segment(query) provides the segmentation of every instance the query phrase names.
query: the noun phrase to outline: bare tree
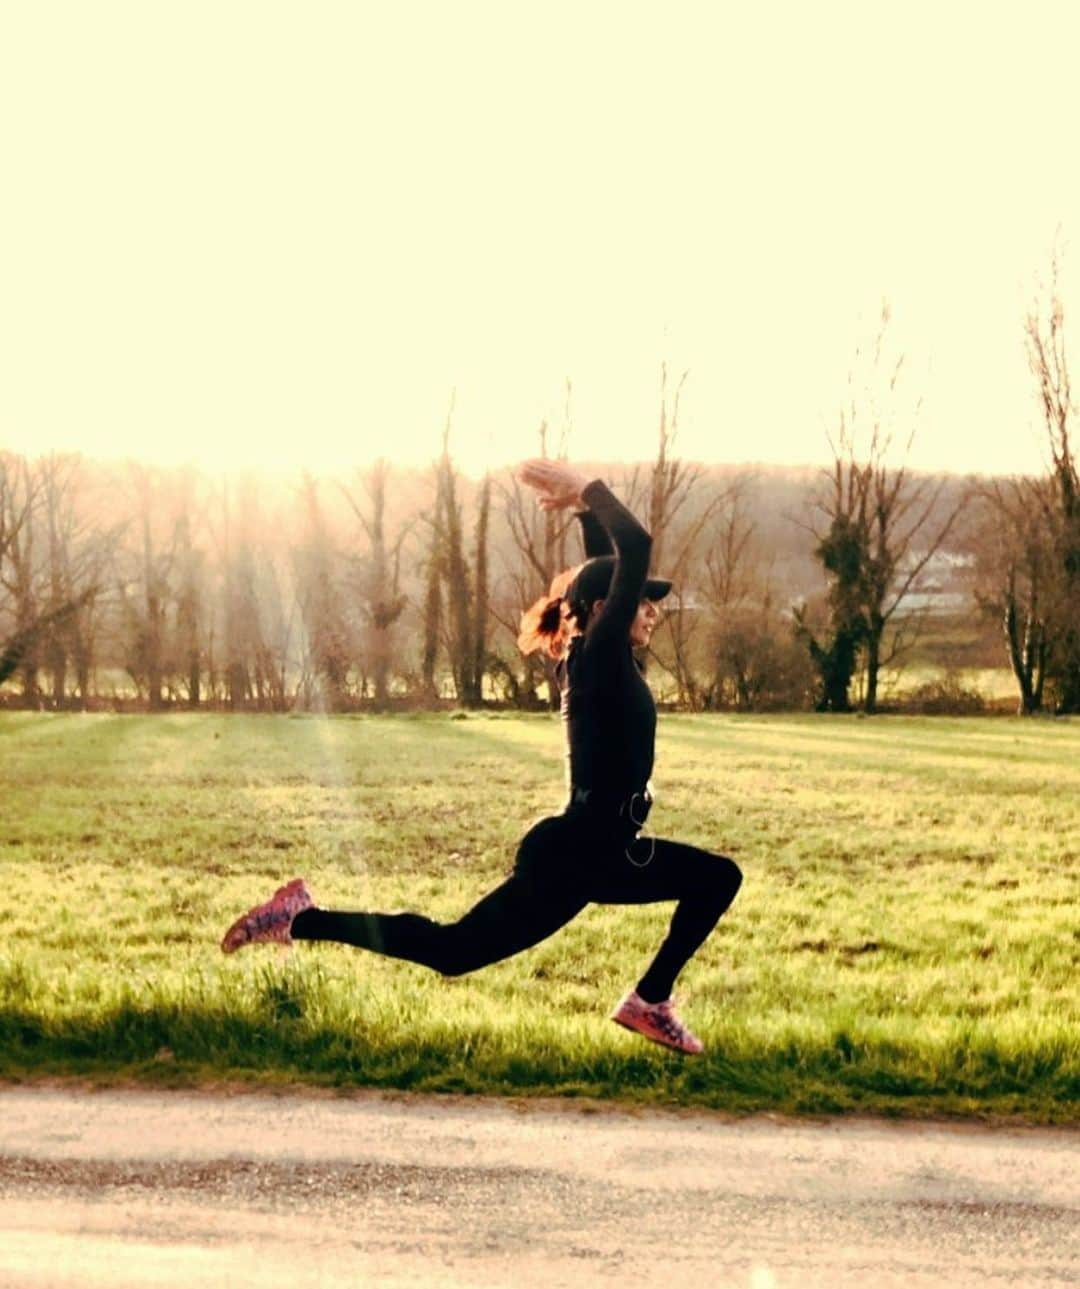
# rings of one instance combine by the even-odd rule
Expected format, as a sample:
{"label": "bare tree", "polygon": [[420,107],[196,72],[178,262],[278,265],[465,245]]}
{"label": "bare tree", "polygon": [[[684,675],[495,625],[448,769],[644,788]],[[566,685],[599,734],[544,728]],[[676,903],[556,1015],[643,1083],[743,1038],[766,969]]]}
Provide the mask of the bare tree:
{"label": "bare tree", "polygon": [[208,595],[206,581],[206,553],[198,536],[206,530],[206,515],[202,504],[200,476],[190,467],[175,474],[172,483],[175,511],[172,538],[175,584],[172,595],[173,628],[167,666],[170,674],[170,689],[178,685],[190,709],[198,708],[203,697],[207,641]]}
{"label": "bare tree", "polygon": [[203,672],[203,655],[201,630],[204,600],[203,575],[204,554],[196,547],[192,534],[191,517],[185,510],[177,517],[176,540],[178,571],[178,584],[176,602],[176,637],[179,656],[177,660],[186,686],[188,707],[198,709],[202,696]]}
{"label": "bare tree", "polygon": [[1047,481],[1022,478],[992,481],[981,488],[981,515],[971,543],[976,557],[976,600],[983,610],[1001,623],[1008,660],[1019,689],[1018,713],[1028,715],[1042,711],[1054,628],[1050,614],[1053,606],[1054,554],[1045,528]]}
{"label": "bare tree", "polygon": [[[296,619],[303,619],[305,601],[303,589],[290,580],[290,569],[296,571],[296,551],[291,561],[285,559],[280,544],[270,540],[268,534],[275,526],[266,516],[253,489],[242,488],[237,498],[226,578],[226,697],[230,706],[254,704],[261,710],[283,711],[288,705],[288,679],[292,660],[290,652]],[[314,677],[309,675],[305,703],[312,705]]]}
{"label": "bare tree", "polygon": [[366,534],[369,546],[368,555],[358,562],[357,580],[371,666],[375,701],[379,706],[387,704],[390,691],[390,671],[393,652],[393,629],[408,602],[401,591],[401,553],[410,525],[403,525],[392,543],[388,543],[386,532],[386,486],[389,473],[388,463],[381,459],[364,473],[361,482],[369,502],[366,510],[348,490],[343,488],[342,492]]}
{"label": "bare tree", "polygon": [[0,651],[0,686],[12,675],[21,664],[25,655],[47,631],[61,627],[66,619],[79,610],[93,595],[93,591],[87,591],[76,600],[64,604],[43,614],[33,622],[29,628],[9,638]]}
{"label": "bare tree", "polygon": [[673,454],[678,431],[679,402],[690,371],[684,370],[675,387],[669,407],[667,364],[662,362],[658,453],[652,468],[649,487],[648,526],[652,541],[652,559],[654,568],[662,567],[666,535],[700,476],[700,466],[689,465]]}
{"label": "bare tree", "polygon": [[98,522],[88,501],[83,463],[76,455],[50,455],[33,462],[0,453],[0,589],[10,596],[11,636],[3,647],[5,680],[16,670],[22,670],[24,701],[39,700],[38,671],[44,666],[50,678],[51,702],[58,707],[68,701],[69,672],[74,672],[74,692],[84,705],[90,695],[95,636],[95,606],[122,524],[106,529]]}
{"label": "bare tree", "polygon": [[441,520],[441,507],[437,496],[434,514],[430,519],[428,545],[425,563],[425,585],[421,666],[421,676],[424,693],[429,701],[434,701],[438,696],[437,666],[443,614],[442,589],[444,553]]}
{"label": "bare tree", "polygon": [[1049,486],[1039,491],[1044,526],[1054,558],[1053,601],[1048,617],[1053,621],[1052,638],[1048,641],[1050,666],[1056,690],[1056,709],[1063,714],[1080,713],[1080,482],[1071,436],[1074,410],[1065,348],[1064,310],[1059,291],[1059,259],[1055,251],[1048,302],[1044,309],[1032,308],[1025,325],[1029,365],[1038,383],[1040,404],[1046,426],[1051,462]]}
{"label": "bare tree", "polygon": [[886,631],[930,563],[944,547],[969,498],[966,493],[943,511],[941,505],[946,478],[914,477],[905,466],[890,467],[885,460],[886,444],[880,444],[875,434],[869,449],[869,527],[864,585],[866,624],[866,689],[864,707],[868,714],[876,710],[879,674],[883,666],[895,662],[914,637],[914,631],[894,630],[887,652],[883,652]]}
{"label": "bare tree", "polygon": [[121,573],[120,591],[127,621],[126,668],[152,711],[165,707],[165,687],[167,668],[167,629],[169,610],[173,602],[172,574],[175,556],[175,535],[176,499],[163,472],[133,462],[127,470],[134,510],[133,521],[134,548],[127,551],[127,574]]}
{"label": "bare tree", "polygon": [[[41,461],[43,504],[46,525],[48,560],[48,609],[55,609],[70,599],[66,562],[69,532],[65,532],[72,511],[65,504],[71,480],[70,470],[65,468],[58,457],[54,456]],[[53,704],[60,708],[65,701],[69,650],[64,631],[57,626],[48,632],[44,645],[45,665],[51,675]]]}
{"label": "bare tree", "polygon": [[[848,710],[848,689],[860,649],[865,652],[866,681],[864,711],[876,711],[881,669],[896,661],[911,640],[895,627],[888,642],[885,633],[929,564],[945,544],[965,504],[965,496],[942,511],[943,477],[915,476],[905,464],[916,432],[910,428],[899,463],[892,463],[892,422],[904,357],[885,367],[883,349],[890,313],[884,305],[867,373],[861,372],[863,354],[857,350],[855,370],[849,375],[850,400],[841,411],[838,437],[829,440],[834,456],[828,484],[817,496],[816,555],[829,577],[830,640],[818,642],[803,617],[799,625],[822,676],[822,706],[828,710]],[[869,420],[869,434],[860,434],[862,421]],[[919,402],[905,416],[918,417]],[[878,400],[882,393],[888,405],[884,411]]]}
{"label": "bare tree", "polygon": [[24,457],[4,454],[0,459],[0,584],[9,595],[12,606],[13,627],[12,638],[19,643],[16,668],[21,675],[23,701],[36,703],[39,693],[38,675],[40,666],[41,632],[36,628],[39,616],[35,535],[41,500],[41,478]]}
{"label": "bare tree", "polygon": [[1051,279],[1023,323],[1026,354],[1035,382],[1049,450],[1048,471],[1042,476],[989,481],[980,488],[981,520],[972,543],[976,567],[976,597],[983,609],[1001,622],[1007,656],[1019,690],[1018,710],[1022,714],[1036,713],[1049,704],[1061,713],[1080,712],[1080,486],[1071,435],[1074,414],[1064,337],[1064,311],[1058,287],[1059,261],[1056,249],[1051,258]]}
{"label": "bare tree", "polygon": [[429,532],[425,568],[425,589],[421,669],[422,685],[429,702],[439,697],[438,662],[440,647],[444,649],[448,659],[457,698],[462,701],[472,654],[468,580],[463,544],[461,509],[456,496],[457,474],[450,455],[449,442],[457,390],[452,392],[442,436],[442,451],[434,466],[435,495],[431,514],[426,516]]}
{"label": "bare tree", "polygon": [[443,439],[443,449],[438,466],[438,504],[441,514],[447,615],[445,624],[447,650],[456,696],[460,703],[473,706],[477,700],[471,684],[474,650],[471,578],[465,548],[462,504],[458,496],[458,476],[449,451],[449,416]]}
{"label": "bare tree", "polygon": [[76,455],[49,455],[38,460],[36,471],[40,484],[42,521],[46,543],[46,576],[41,597],[43,613],[52,623],[41,635],[43,661],[51,677],[52,703],[61,707],[66,701],[69,668],[74,670],[75,691],[83,705],[88,700],[94,647],[94,603],[105,577],[107,565],[123,527],[122,523],[104,531],[86,509],[84,465]]}
{"label": "bare tree", "polygon": [[791,635],[779,619],[770,570],[763,565],[754,522],[750,517],[744,488],[737,490],[721,520],[715,525],[704,562],[703,597],[707,607],[711,675],[702,694],[702,705],[712,708],[732,706],[742,710],[753,710],[772,700],[781,689],[780,665]]}
{"label": "bare tree", "polygon": [[491,499],[491,473],[485,473],[478,497],[474,544],[474,588],[473,619],[471,637],[473,653],[469,681],[469,696],[472,703],[479,705],[483,699],[483,684],[488,665],[488,638],[490,597],[488,572],[489,558],[489,538]]}
{"label": "bare tree", "polygon": [[268,663],[268,650],[262,625],[259,567],[267,562],[268,554],[260,546],[263,523],[254,489],[249,479],[233,483],[225,478],[222,482],[219,531],[220,603],[222,638],[219,677],[212,639],[207,650],[212,686],[222,688],[225,704],[233,710],[251,705],[262,706],[264,693],[275,695],[279,700],[268,703],[274,710],[284,705],[283,695],[276,695],[278,667]]}
{"label": "bare tree", "polygon": [[[530,491],[522,488],[516,477],[512,476],[501,488],[503,516],[511,538],[513,553],[504,570],[512,591],[500,608],[491,611],[512,639],[516,639],[521,612],[548,590],[554,576],[581,558],[568,552],[568,536],[574,520],[561,512],[541,511]],[[524,706],[535,706],[539,686],[546,683],[549,708],[558,706],[558,691],[552,660],[539,652],[524,659],[524,679],[515,689],[515,701]],[[567,400],[565,421],[554,448],[555,459],[566,459],[570,424],[570,404],[571,386],[568,380],[566,387]],[[543,420],[538,428],[539,456],[546,458],[551,454],[549,424]]]}
{"label": "bare tree", "polygon": [[[694,709],[703,705],[704,691],[693,661],[694,646],[704,620],[700,602],[703,589],[699,584],[699,572],[721,516],[734,505],[742,484],[708,486],[701,465],[684,461],[677,453],[680,400],[689,372],[684,370],[669,398],[667,363],[662,364],[657,454],[649,475],[647,509],[652,540],[651,558],[653,570],[674,582],[662,626],[651,654],[674,675],[678,705]],[[628,489],[632,505],[639,485],[636,473]]]}
{"label": "bare tree", "polygon": [[319,496],[317,481],[306,473],[301,488],[301,503],[305,524],[304,543],[293,553],[301,609],[306,635],[308,655],[314,681],[321,690],[321,697],[329,710],[340,710],[346,703],[349,673],[353,658],[351,634],[344,607],[339,554],[332,540]]}
{"label": "bare tree", "polygon": [[105,591],[127,523],[126,516],[104,519],[100,491],[95,496],[81,458],[72,458],[67,462],[66,487],[55,514],[62,595],[57,604],[70,604],[75,607],[67,619],[64,632],[69,660],[74,672],[74,693],[84,708],[90,699],[97,658],[97,645],[102,601],[107,599]]}

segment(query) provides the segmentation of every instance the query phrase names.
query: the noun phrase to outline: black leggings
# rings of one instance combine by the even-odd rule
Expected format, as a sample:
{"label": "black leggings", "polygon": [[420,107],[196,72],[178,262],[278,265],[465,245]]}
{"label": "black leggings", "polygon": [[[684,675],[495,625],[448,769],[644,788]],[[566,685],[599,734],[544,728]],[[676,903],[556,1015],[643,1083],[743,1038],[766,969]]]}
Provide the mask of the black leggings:
{"label": "black leggings", "polygon": [[510,956],[541,942],[575,917],[588,903],[633,904],[678,900],[667,937],[636,988],[647,1002],[668,999],[677,974],[702,943],[733,900],[741,883],[741,872],[732,860],[677,842],[647,837],[633,838],[608,829],[588,814],[570,812],[538,822],[521,841],[511,875],[453,924],[441,924],[415,913],[335,912],[312,908],[297,915],[292,924],[293,939],[341,942],[424,965],[448,976],[459,976]]}

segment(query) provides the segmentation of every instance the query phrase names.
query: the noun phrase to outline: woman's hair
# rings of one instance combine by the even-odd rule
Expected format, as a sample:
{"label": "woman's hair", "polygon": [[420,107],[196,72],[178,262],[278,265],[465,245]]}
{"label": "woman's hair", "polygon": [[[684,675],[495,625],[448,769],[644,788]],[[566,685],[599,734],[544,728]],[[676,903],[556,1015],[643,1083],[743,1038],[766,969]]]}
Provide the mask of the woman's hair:
{"label": "woman's hair", "polygon": [[573,609],[564,596],[580,570],[580,565],[563,571],[552,580],[547,594],[538,598],[522,616],[517,644],[526,655],[542,648],[552,659],[562,658],[569,637],[571,622],[578,620],[577,606]]}

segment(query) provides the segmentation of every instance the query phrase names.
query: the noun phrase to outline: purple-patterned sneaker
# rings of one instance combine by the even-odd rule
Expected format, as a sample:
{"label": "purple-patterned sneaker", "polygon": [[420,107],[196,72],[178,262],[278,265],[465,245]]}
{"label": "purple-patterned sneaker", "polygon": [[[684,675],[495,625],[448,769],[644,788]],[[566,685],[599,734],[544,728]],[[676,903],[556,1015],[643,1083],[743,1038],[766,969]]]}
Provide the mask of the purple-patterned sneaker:
{"label": "purple-patterned sneaker", "polygon": [[610,1017],[614,1022],[641,1035],[650,1040],[686,1054],[700,1054],[703,1050],[703,1044],[682,1022],[675,1013],[671,1000],[658,1003],[648,1003],[633,989],[621,1001]]}
{"label": "purple-patterned sneaker", "polygon": [[292,943],[290,932],[293,919],[300,912],[314,905],[303,878],[297,878],[277,890],[271,899],[253,908],[234,922],[221,941],[222,952],[231,953],[248,944],[267,942],[273,942],[288,946]]}

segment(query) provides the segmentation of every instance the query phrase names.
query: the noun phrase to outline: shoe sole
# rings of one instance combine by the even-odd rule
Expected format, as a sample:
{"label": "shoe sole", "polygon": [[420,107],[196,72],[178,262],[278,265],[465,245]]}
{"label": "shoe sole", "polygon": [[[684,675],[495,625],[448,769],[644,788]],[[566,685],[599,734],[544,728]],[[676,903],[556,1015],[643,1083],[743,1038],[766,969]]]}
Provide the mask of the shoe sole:
{"label": "shoe sole", "polygon": [[616,1024],[630,1032],[635,1034],[648,1041],[684,1056],[701,1055],[703,1050],[697,1050],[687,1049],[672,1043],[665,1039],[647,1032],[615,1015],[611,1015],[610,1019]]}

